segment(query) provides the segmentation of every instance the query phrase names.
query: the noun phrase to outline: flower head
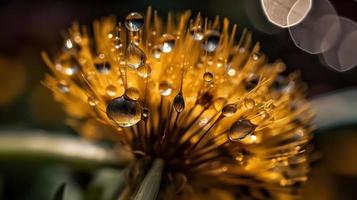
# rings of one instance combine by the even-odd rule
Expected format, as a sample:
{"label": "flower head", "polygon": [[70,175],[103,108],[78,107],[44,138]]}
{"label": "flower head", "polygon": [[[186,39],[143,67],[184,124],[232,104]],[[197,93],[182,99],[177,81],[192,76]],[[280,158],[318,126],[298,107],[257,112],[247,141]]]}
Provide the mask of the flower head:
{"label": "flower head", "polygon": [[[300,83],[296,73],[285,76],[279,75],[286,68],[280,60],[269,64],[267,58],[260,50],[260,43],[253,45],[251,33],[245,30],[240,34],[240,39],[236,40],[237,25],[230,26],[227,19],[220,20],[218,17],[212,21],[199,15],[191,19],[189,11],[176,15],[169,13],[166,23],[148,8],[146,17],[138,13],[130,13],[123,23],[116,21],[113,16],[95,22],[93,27],[94,37],[91,37],[87,28],[80,28],[76,24],[70,29],[61,52],[52,60],[44,53],[43,58],[53,73],[45,78],[45,85],[52,89],[56,99],[63,103],[68,114],[75,119],[83,134],[90,137],[110,136],[131,149],[138,163],[142,160],[161,159],[165,162],[160,194],[164,199],[196,197],[200,199],[209,192],[213,199],[222,199],[235,196],[259,199],[292,199],[297,189],[292,186],[305,181],[308,169],[311,133],[310,122],[312,115],[304,98],[305,86]],[[132,192],[136,189],[135,181],[131,180]]]}

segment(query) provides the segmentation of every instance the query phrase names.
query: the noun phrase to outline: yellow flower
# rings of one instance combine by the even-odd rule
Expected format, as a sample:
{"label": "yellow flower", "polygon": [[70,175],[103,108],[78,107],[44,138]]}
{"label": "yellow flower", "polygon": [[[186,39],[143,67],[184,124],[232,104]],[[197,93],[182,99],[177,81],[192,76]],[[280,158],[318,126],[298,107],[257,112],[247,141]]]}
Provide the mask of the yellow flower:
{"label": "yellow flower", "polygon": [[[158,157],[163,161],[164,165],[160,196],[165,199],[226,199],[250,197],[254,199],[292,199],[298,195],[298,184],[305,181],[309,166],[311,131],[310,121],[313,116],[304,98],[305,86],[298,81],[298,74],[294,73],[285,77],[279,74],[286,68],[280,60],[269,64],[267,57],[261,52],[259,43],[253,45],[251,33],[244,29],[240,36],[240,40],[236,40],[237,25],[230,26],[228,19],[220,20],[218,17],[212,21],[199,15],[191,19],[189,11],[176,15],[169,12],[166,23],[149,9],[145,18],[140,13],[130,13],[126,18],[124,23],[118,23],[113,16],[94,22],[93,31],[95,37],[90,37],[90,31],[85,27],[81,28],[76,24],[70,29],[61,52],[51,60],[45,53],[43,56],[52,73],[46,77],[44,84],[52,90],[57,100],[63,103],[68,114],[78,122],[84,122],[83,134],[93,138],[110,137],[130,148],[134,155],[136,166],[143,160],[150,163]],[[130,188],[129,193],[137,190],[138,186],[134,180],[130,180]],[[79,128],[81,123],[75,123]]]}

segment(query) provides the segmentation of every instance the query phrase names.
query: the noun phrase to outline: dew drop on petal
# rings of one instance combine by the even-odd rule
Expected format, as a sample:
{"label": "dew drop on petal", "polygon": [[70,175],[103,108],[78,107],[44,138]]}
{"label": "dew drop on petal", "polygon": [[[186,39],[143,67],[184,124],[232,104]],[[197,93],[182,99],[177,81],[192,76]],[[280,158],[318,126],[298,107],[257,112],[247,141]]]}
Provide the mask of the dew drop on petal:
{"label": "dew drop on petal", "polygon": [[172,87],[170,83],[166,81],[164,81],[160,83],[159,86],[159,90],[161,95],[163,96],[167,96],[171,95],[172,89]]}
{"label": "dew drop on petal", "polygon": [[239,119],[239,120],[233,123],[230,128],[228,134],[228,138],[232,141],[239,141],[243,139],[249,135],[251,135],[254,131],[256,127],[256,125],[252,124],[249,120],[243,119]]}
{"label": "dew drop on petal", "polygon": [[145,106],[142,110],[142,119],[144,119],[144,120],[148,118],[149,118],[150,114],[150,110],[146,107]]}
{"label": "dew drop on petal", "polygon": [[244,105],[247,109],[251,109],[254,108],[255,104],[255,101],[252,99],[248,98],[244,100]]}
{"label": "dew drop on petal", "polygon": [[192,36],[195,41],[201,41],[204,37],[204,35],[201,28],[197,26],[198,27],[192,27],[190,30],[190,32]]}
{"label": "dew drop on petal", "polygon": [[204,80],[209,83],[210,82],[212,82],[213,78],[213,74],[210,72],[205,72],[203,76]]}
{"label": "dew drop on petal", "polygon": [[173,106],[175,110],[175,111],[179,113],[183,111],[185,107],[185,102],[183,97],[181,93],[180,93],[176,95],[174,99]]}
{"label": "dew drop on petal", "polygon": [[140,93],[138,89],[133,87],[130,87],[126,89],[125,92],[125,96],[130,99],[135,101],[139,99],[140,97]]}
{"label": "dew drop on petal", "polygon": [[106,94],[109,96],[115,96],[117,91],[117,88],[113,85],[111,84],[107,86],[106,89]]}
{"label": "dew drop on petal", "polygon": [[153,58],[158,59],[156,60],[160,59],[161,55],[162,52],[160,47],[158,46],[154,46],[152,50],[151,49],[151,54]]}
{"label": "dew drop on petal", "polygon": [[148,78],[151,74],[151,67],[148,65],[144,65],[140,67],[137,69],[137,71],[138,75],[143,78]]}
{"label": "dew drop on petal", "polygon": [[135,70],[136,69],[144,65],[146,61],[146,56],[144,52],[137,46],[133,43],[130,43],[126,51],[126,60],[129,67]]}
{"label": "dew drop on petal", "polygon": [[140,14],[136,12],[132,12],[126,17],[125,21],[125,25],[128,30],[134,32],[141,30],[144,24],[144,17]]}
{"label": "dew drop on petal", "polygon": [[141,119],[142,109],[140,104],[136,101],[128,99],[123,96],[122,97],[118,97],[113,99],[108,103],[106,111],[108,117],[121,127],[129,127],[134,125],[140,121]]}
{"label": "dew drop on petal", "polygon": [[167,53],[171,52],[174,48],[175,46],[175,37],[173,35],[169,34],[164,34],[161,39],[161,44],[160,48],[162,52]]}
{"label": "dew drop on petal", "polygon": [[99,101],[95,98],[90,96],[88,98],[88,103],[90,106],[94,106],[98,105]]}
{"label": "dew drop on petal", "polygon": [[203,41],[203,46],[206,51],[212,53],[210,52],[214,52],[217,48],[219,44],[220,40],[220,33],[217,31],[213,30],[209,30],[205,33],[205,37]]}
{"label": "dew drop on petal", "polygon": [[228,104],[224,106],[222,110],[222,114],[224,117],[228,117],[231,116],[235,114],[237,110],[237,106],[234,104]]}

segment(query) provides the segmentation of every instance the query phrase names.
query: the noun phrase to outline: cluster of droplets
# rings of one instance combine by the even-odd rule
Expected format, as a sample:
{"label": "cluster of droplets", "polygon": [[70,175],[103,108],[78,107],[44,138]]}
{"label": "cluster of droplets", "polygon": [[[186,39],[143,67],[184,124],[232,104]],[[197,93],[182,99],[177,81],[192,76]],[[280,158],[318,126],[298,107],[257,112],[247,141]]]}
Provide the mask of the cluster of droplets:
{"label": "cluster of droplets", "polygon": [[[214,157],[210,161],[220,161],[222,166],[218,169],[213,169],[212,173],[221,173],[229,171],[229,166],[237,161],[241,166],[252,158],[245,145],[258,143],[263,140],[262,133],[265,130],[271,131],[290,120],[290,109],[294,110],[291,98],[301,99],[300,94],[292,95],[298,88],[294,77],[284,77],[278,74],[284,69],[283,63],[266,64],[264,55],[259,52],[259,44],[252,48],[250,34],[244,31],[238,45],[234,44],[234,33],[229,38],[227,20],[224,25],[227,29],[220,30],[216,22],[202,22],[200,17],[191,21],[187,28],[169,31],[169,24],[167,30],[158,31],[154,28],[144,28],[148,23],[141,14],[133,12],[126,17],[124,25],[112,23],[109,27],[104,26],[95,31],[100,36],[100,29],[105,29],[103,38],[96,38],[98,46],[104,46],[97,49],[97,53],[88,53],[89,39],[73,33],[70,39],[65,40],[63,53],[55,59],[53,64],[44,56],[45,62],[54,69],[55,79],[51,77],[46,81],[46,85],[55,85],[55,91],[62,95],[59,99],[68,105],[68,112],[73,112],[76,118],[95,118],[104,123],[124,132],[123,141],[142,156],[148,153],[164,154],[170,159],[191,169],[200,168],[200,163],[212,155],[233,151],[229,161],[224,156]],[[83,98],[87,107],[73,102]],[[279,129],[276,133],[272,132],[268,137],[274,137],[280,134]],[[309,120],[301,120],[297,126],[302,126]],[[186,50],[186,44],[190,44],[193,49]],[[282,105],[280,111],[276,111],[276,105]],[[288,185],[288,177],[283,184]],[[294,127],[289,125],[284,130]],[[145,143],[141,147],[140,142]],[[209,152],[206,156],[203,152]],[[137,141],[133,142],[135,136]]]}

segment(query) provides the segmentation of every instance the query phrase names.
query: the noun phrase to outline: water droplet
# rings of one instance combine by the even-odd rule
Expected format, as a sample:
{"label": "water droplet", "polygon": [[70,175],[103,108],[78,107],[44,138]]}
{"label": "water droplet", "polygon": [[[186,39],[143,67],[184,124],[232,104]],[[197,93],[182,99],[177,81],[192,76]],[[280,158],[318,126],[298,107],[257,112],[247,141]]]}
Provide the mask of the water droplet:
{"label": "water droplet", "polygon": [[252,99],[248,98],[244,100],[244,105],[247,109],[251,109],[254,108],[255,104],[255,101]]}
{"label": "water droplet", "polygon": [[231,141],[239,141],[243,139],[249,135],[251,135],[254,131],[256,127],[256,125],[252,124],[249,120],[243,119],[239,119],[238,121],[234,122],[231,126],[229,130],[228,136]]}
{"label": "water droplet", "polygon": [[99,63],[95,63],[95,67],[98,72],[102,74],[109,74],[111,67],[110,63],[108,62],[101,62]]}
{"label": "water droplet", "polygon": [[115,51],[116,49],[116,51],[122,48],[123,46],[122,42],[118,36],[116,36],[115,38],[114,36],[113,45]]}
{"label": "water droplet", "polygon": [[160,94],[163,96],[168,96],[170,95],[172,91],[172,87],[170,83],[166,81],[162,81],[164,82],[161,82],[159,86]]}
{"label": "water droplet", "polygon": [[126,57],[128,66],[134,70],[144,65],[146,61],[146,56],[144,52],[137,46],[133,43],[130,43],[128,46],[126,53]]}
{"label": "water droplet", "polygon": [[151,52],[152,56],[152,57],[156,59],[160,59],[161,55],[161,51],[162,52],[160,47],[159,46],[155,46],[155,48],[154,46]]}
{"label": "water droplet", "polygon": [[150,115],[150,110],[146,107],[145,106],[142,110],[142,119],[147,119]]}
{"label": "water droplet", "polygon": [[205,35],[205,38],[203,42],[204,46],[204,48],[207,52],[211,52],[215,51],[219,44],[220,38],[220,33],[218,31],[212,30],[208,30]]}
{"label": "water droplet", "polygon": [[59,81],[57,85],[58,90],[62,93],[68,93],[70,91],[68,83],[66,81],[62,80],[63,81]]}
{"label": "water droplet", "polygon": [[113,84],[112,86],[111,84],[106,87],[106,92],[108,96],[115,96],[116,95],[116,91],[117,89]]}
{"label": "water droplet", "polygon": [[234,104],[227,104],[229,105],[225,105],[222,110],[222,115],[226,117],[227,117],[231,116],[235,114],[237,110],[237,106]]}
{"label": "water droplet", "polygon": [[94,106],[98,105],[99,102],[98,99],[94,98],[90,96],[88,98],[88,103],[90,106]]}
{"label": "water droplet", "polygon": [[190,30],[190,32],[192,36],[195,41],[201,41],[204,37],[204,35],[201,28],[199,27],[192,27]]}
{"label": "water droplet", "polygon": [[107,106],[106,112],[108,117],[121,127],[127,127],[132,126],[139,122],[141,119],[142,109],[139,103],[136,101],[131,100],[126,98],[122,96],[122,97],[115,98],[110,101]]}
{"label": "water droplet", "polygon": [[205,72],[203,77],[205,81],[209,83],[210,82],[213,80],[213,74],[210,72]]}
{"label": "water droplet", "polygon": [[175,37],[172,35],[168,34],[164,34],[161,39],[161,44],[160,48],[162,52],[167,53],[171,52],[175,46]]}
{"label": "water droplet", "polygon": [[151,74],[151,67],[148,65],[144,65],[140,67],[137,69],[137,71],[139,76],[143,78],[148,78]]}
{"label": "water droplet", "polygon": [[217,110],[215,111],[221,111],[226,104],[227,104],[227,100],[225,98],[219,97],[220,98],[215,99],[213,104],[215,109]]}
{"label": "water droplet", "polygon": [[179,113],[183,111],[185,107],[185,102],[183,97],[181,93],[180,93],[176,95],[174,99],[173,106],[176,111],[177,112]]}
{"label": "water droplet", "polygon": [[81,46],[77,43],[75,42],[71,39],[67,39],[66,41],[65,39],[63,50],[66,52],[70,52],[68,53],[74,54],[78,53],[81,49]]}
{"label": "water droplet", "polygon": [[144,24],[144,17],[140,14],[136,12],[132,12],[126,17],[125,21],[125,25],[128,30],[131,31],[135,32],[141,30]]}
{"label": "water droplet", "polygon": [[130,99],[135,101],[139,99],[140,97],[140,93],[138,89],[133,87],[128,87],[130,88],[127,88],[125,92],[125,96]]}
{"label": "water droplet", "polygon": [[79,71],[80,65],[76,59],[71,56],[70,58],[66,59],[65,59],[61,61],[56,64],[56,69],[60,70],[63,73],[70,76],[73,75]]}
{"label": "water droplet", "polygon": [[262,56],[260,54],[255,52],[255,53],[252,54],[252,58],[255,62],[256,61]]}

